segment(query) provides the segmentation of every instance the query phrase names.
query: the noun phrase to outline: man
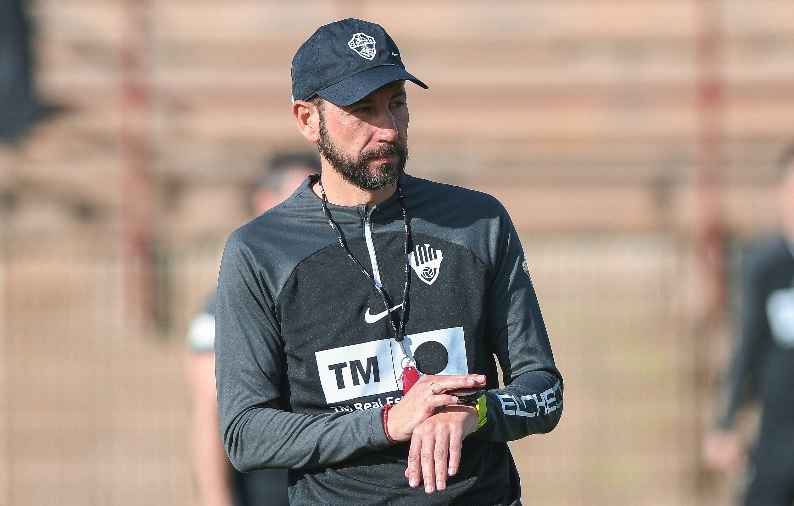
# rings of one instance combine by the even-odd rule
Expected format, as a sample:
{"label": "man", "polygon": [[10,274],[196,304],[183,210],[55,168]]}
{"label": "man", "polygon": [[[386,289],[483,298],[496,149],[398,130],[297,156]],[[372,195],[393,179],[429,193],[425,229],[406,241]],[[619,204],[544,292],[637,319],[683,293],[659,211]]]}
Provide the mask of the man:
{"label": "man", "polygon": [[[705,443],[705,461],[718,470],[734,475],[745,469],[748,480],[742,504],[765,506],[791,506],[794,502],[794,149],[790,149],[780,161],[782,224],[782,233],[753,246],[743,263],[739,341],[725,379],[725,399],[719,405],[717,427],[707,437]],[[735,429],[736,414],[750,400],[760,401],[760,420],[755,448],[750,458],[746,457],[740,434]]]}
{"label": "man", "polygon": [[[193,318],[188,333],[189,354],[187,359],[188,379],[192,393],[192,438],[194,469],[200,506],[279,506],[287,504],[287,479],[285,470],[275,469],[263,470],[251,473],[240,473],[231,466],[219,437],[218,407],[216,397],[215,366],[214,351],[216,294],[214,290],[207,299],[204,309]],[[250,201],[254,215],[259,215],[287,198],[298,184],[311,174],[320,173],[320,163],[316,153],[286,152],[277,154],[270,161],[266,171],[254,186]]]}
{"label": "man", "polygon": [[[562,386],[518,237],[505,209],[490,195],[432,182],[406,175],[408,113],[405,80],[428,88],[405,69],[397,46],[381,26],[352,18],[322,26],[298,49],[292,64],[293,113],[302,136],[317,145],[322,164],[321,176],[310,178],[285,202],[232,233],[227,242],[220,271],[217,329],[217,377],[221,428],[228,456],[238,469],[289,468],[291,504],[520,504],[520,480],[506,441],[554,429],[562,412]],[[506,387],[498,387],[497,358]]]}

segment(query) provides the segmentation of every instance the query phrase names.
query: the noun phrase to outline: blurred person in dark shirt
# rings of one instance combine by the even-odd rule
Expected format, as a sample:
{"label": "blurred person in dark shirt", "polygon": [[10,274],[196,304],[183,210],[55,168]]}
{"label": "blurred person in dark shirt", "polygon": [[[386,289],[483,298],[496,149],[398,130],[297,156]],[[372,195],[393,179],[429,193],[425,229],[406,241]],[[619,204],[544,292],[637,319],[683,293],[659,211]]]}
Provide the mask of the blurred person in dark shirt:
{"label": "blurred person in dark shirt", "polygon": [[[232,467],[222,445],[216,396],[214,344],[216,295],[214,290],[207,298],[204,307],[192,320],[188,334],[189,355],[188,360],[188,370],[193,402],[192,437],[194,472],[201,506],[279,506],[287,504],[287,471],[279,469],[241,473]],[[251,205],[254,215],[260,214],[286,199],[309,174],[320,173],[319,155],[313,152],[286,152],[278,154],[270,161],[268,169],[256,183],[251,196]]]}
{"label": "blurred person in dark shirt", "polygon": [[[704,449],[706,464],[733,477],[745,475],[742,504],[750,506],[792,506],[794,502],[794,145],[780,160],[780,189],[781,225],[778,234],[752,245],[743,258],[740,292],[741,308],[737,343],[724,379],[722,395],[715,427],[706,437]],[[738,412],[751,403],[758,403],[760,417],[751,452],[747,452],[737,419]]]}

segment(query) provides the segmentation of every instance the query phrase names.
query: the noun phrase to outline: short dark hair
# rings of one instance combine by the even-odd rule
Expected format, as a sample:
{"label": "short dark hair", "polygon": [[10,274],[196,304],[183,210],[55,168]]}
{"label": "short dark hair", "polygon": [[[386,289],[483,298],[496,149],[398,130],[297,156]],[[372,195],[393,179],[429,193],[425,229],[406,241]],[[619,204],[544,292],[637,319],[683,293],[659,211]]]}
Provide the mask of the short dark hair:
{"label": "short dark hair", "polygon": [[284,152],[276,153],[269,161],[266,165],[266,169],[264,173],[256,182],[256,188],[265,188],[274,191],[280,191],[284,183],[286,173],[292,169],[303,168],[319,173],[321,169],[321,165],[319,157],[317,153],[312,151],[297,151],[293,152]]}

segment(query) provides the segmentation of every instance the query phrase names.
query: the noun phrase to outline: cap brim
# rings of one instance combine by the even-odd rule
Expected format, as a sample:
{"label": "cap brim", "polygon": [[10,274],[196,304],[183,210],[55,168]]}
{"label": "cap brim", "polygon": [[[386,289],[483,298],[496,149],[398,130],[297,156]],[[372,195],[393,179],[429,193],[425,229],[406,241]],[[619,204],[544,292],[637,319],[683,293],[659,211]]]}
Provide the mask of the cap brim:
{"label": "cap brim", "polygon": [[316,94],[322,98],[338,106],[348,106],[362,99],[379,88],[394,81],[408,80],[427,90],[428,86],[409,73],[403,68],[397,65],[382,65],[362,71],[323,89],[319,90]]}

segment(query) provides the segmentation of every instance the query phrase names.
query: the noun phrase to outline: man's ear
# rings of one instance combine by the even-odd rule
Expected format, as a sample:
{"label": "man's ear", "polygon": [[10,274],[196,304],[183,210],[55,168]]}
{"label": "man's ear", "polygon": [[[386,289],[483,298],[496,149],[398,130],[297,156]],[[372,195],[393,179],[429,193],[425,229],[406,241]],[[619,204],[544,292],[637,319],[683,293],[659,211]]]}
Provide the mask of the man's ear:
{"label": "man's ear", "polygon": [[293,115],[295,116],[298,128],[301,133],[305,138],[314,143],[319,142],[319,117],[317,107],[312,103],[307,101],[297,100],[293,103]]}

